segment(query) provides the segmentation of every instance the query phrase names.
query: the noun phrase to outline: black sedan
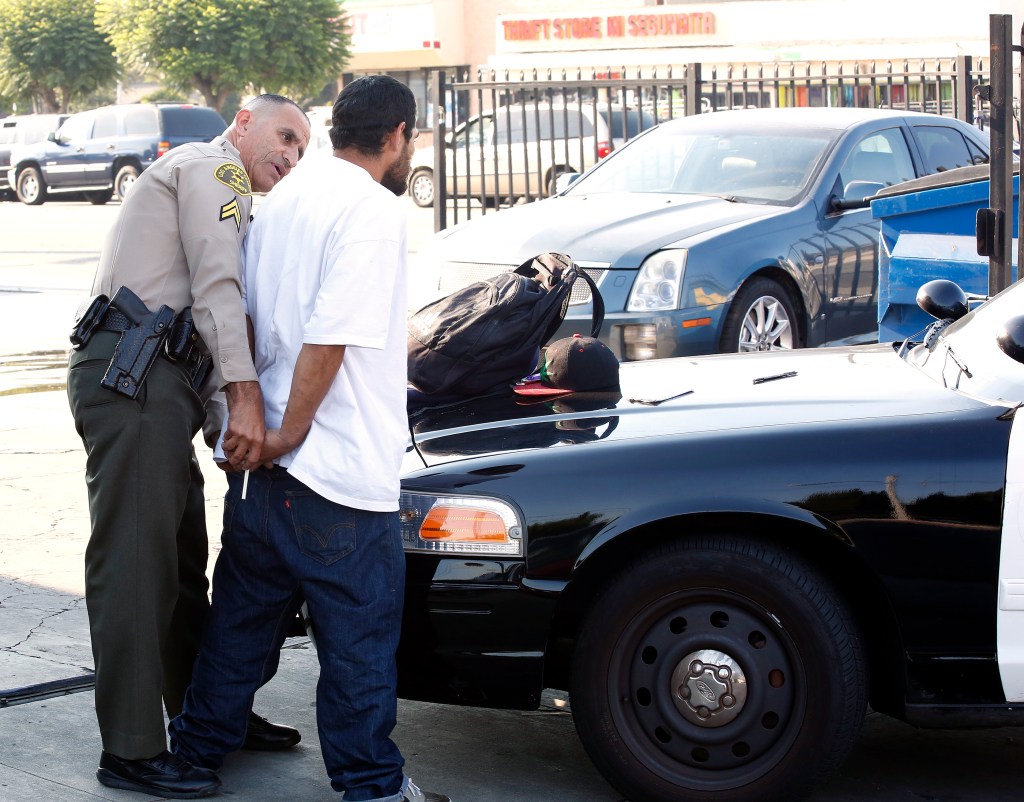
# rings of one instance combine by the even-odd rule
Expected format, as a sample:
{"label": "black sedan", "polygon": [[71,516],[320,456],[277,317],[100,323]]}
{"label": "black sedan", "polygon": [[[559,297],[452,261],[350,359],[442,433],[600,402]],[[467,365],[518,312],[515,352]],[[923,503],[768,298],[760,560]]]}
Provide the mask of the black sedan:
{"label": "black sedan", "polygon": [[926,728],[1024,724],[1024,432],[1014,425],[1024,391],[1024,286],[1016,285],[973,310],[954,284],[926,284],[925,301],[940,320],[914,341],[827,349],[674,359],[621,366],[621,395],[583,395],[530,404],[512,394],[415,412],[403,486],[402,513],[407,560],[406,612],[400,654],[400,693],[410,698],[480,706],[535,708],[543,688],[567,689],[580,738],[602,774],[632,801],[791,799],[839,766],[856,738],[866,706]]}

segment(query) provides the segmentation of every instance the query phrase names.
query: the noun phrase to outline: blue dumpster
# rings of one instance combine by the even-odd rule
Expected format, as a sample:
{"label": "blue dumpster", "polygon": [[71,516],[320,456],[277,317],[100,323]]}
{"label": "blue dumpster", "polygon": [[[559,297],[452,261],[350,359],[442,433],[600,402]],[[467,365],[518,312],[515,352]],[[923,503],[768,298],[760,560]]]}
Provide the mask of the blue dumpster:
{"label": "blue dumpster", "polygon": [[[948,278],[969,293],[987,294],[989,259],[977,255],[975,227],[977,210],[989,207],[989,171],[988,164],[951,170],[884,189],[871,202],[872,216],[881,221],[879,260],[878,315],[880,342],[905,339],[924,329],[933,319],[916,306],[916,293],[921,285],[935,278]],[[1013,175],[1013,231],[1016,238],[1019,175]],[[1017,278],[1017,242],[1013,240],[1011,281]]]}

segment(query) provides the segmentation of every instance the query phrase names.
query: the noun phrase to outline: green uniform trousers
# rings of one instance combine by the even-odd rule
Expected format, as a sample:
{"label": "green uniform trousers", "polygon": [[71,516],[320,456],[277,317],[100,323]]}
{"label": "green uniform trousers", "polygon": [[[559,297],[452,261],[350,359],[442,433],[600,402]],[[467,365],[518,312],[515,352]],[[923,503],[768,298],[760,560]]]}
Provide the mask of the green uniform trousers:
{"label": "green uniform trousers", "polygon": [[162,356],[157,358],[136,400],[130,399],[100,386],[119,334],[99,331],[84,348],[71,354],[67,387],[72,414],[87,455],[86,477],[92,530],[85,557],[86,594],[96,675],[95,704],[104,750],[129,760],[153,757],[167,747],[162,698],[170,718],[180,713],[208,609],[206,569],[208,554],[203,477],[191,442],[205,418],[202,404],[182,369]]}

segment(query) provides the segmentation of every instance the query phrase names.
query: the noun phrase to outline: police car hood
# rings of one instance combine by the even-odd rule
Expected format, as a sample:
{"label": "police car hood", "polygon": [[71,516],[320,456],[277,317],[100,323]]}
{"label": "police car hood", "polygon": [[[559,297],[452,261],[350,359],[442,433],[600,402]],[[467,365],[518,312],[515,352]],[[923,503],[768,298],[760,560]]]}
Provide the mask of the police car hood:
{"label": "police car hood", "polygon": [[624,440],[718,431],[762,430],[768,427],[841,427],[863,420],[977,409],[986,403],[943,387],[915,366],[899,358],[892,344],[670,359],[622,364],[620,374],[621,394],[575,394],[545,401],[509,393],[452,404],[410,410],[410,428],[416,444],[410,443],[404,468],[407,472],[442,463],[487,455],[577,445],[594,448]]}

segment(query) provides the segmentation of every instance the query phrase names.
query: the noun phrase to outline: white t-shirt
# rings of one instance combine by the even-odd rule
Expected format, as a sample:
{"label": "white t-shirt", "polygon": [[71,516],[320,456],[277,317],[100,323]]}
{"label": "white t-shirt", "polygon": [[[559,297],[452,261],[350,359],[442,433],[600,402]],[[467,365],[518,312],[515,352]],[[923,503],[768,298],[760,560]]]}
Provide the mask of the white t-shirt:
{"label": "white t-shirt", "polygon": [[277,461],[296,478],[327,499],[354,508],[373,511],[398,510],[399,470],[408,435],[406,405],[407,360],[406,301],[407,242],[405,211],[398,198],[360,167],[338,158],[304,160],[266,197],[248,230],[244,255],[244,299],[255,330],[255,363],[265,403],[267,428],[279,428],[287,405],[295,363],[303,343],[347,346],[344,360],[301,445]]}

